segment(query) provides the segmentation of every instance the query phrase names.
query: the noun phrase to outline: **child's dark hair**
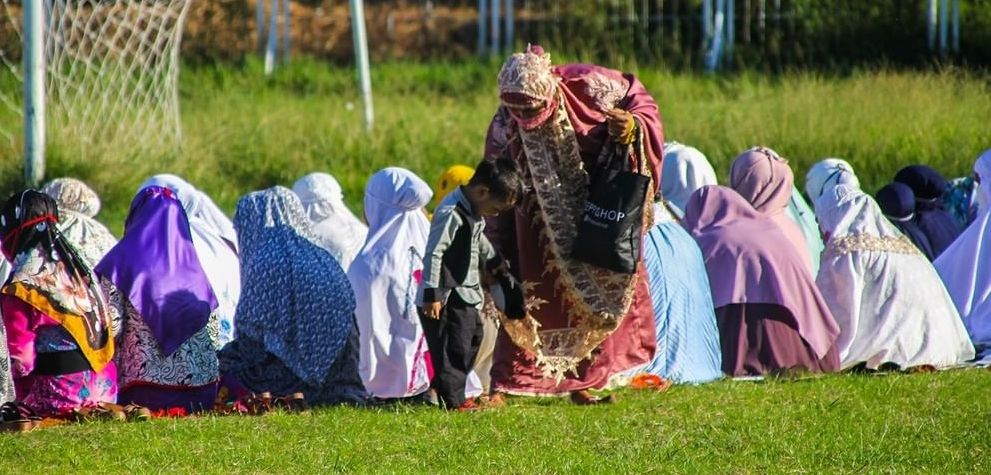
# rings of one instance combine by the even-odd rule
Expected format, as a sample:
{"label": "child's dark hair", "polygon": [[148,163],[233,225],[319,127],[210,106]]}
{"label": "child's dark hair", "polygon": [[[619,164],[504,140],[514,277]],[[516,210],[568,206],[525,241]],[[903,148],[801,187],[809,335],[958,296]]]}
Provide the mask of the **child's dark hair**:
{"label": "child's dark hair", "polygon": [[492,195],[506,202],[517,202],[523,193],[523,179],[518,164],[513,160],[502,158],[491,160],[482,160],[476,168],[473,176],[469,182],[469,186],[478,185],[483,185],[487,187]]}

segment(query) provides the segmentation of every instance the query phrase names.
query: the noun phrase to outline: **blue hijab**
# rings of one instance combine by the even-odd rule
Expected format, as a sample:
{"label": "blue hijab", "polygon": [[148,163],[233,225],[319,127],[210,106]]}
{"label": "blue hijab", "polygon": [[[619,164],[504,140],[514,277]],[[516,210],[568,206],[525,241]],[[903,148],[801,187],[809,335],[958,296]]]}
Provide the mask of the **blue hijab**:
{"label": "blue hijab", "polygon": [[239,241],[242,270],[242,294],[236,310],[236,338],[247,338],[263,343],[266,351],[272,354],[304,382],[315,386],[323,383],[355,328],[355,297],[345,273],[331,254],[316,244],[310,232],[309,223],[299,198],[289,189],[279,186],[248,194],[238,202],[234,222]]}
{"label": "blue hijab", "polygon": [[696,242],[661,204],[655,207],[655,225],[644,238],[643,254],[653,306],[657,337],[657,349],[653,361],[642,371],[661,376],[678,383],[705,383],[722,377],[721,350],[708,277],[701,252]]}

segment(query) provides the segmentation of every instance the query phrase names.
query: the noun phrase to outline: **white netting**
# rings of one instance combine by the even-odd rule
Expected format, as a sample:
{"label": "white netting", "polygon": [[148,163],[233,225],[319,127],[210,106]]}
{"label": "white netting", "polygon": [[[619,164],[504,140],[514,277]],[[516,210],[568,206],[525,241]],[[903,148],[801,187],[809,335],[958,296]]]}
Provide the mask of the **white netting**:
{"label": "white netting", "polygon": [[[191,0],[43,0],[45,7],[45,47],[47,66],[47,128],[50,141],[79,149],[95,151],[125,148],[133,150],[171,150],[178,146],[180,133],[177,81],[179,65],[179,48],[184,20]],[[0,63],[9,70],[18,83],[22,82],[20,55],[22,0],[0,0],[5,23],[0,29],[5,36],[0,43]],[[17,114],[21,114],[21,90],[5,87],[0,90],[0,107],[8,107]],[[8,130],[4,133],[9,137],[14,135]]]}

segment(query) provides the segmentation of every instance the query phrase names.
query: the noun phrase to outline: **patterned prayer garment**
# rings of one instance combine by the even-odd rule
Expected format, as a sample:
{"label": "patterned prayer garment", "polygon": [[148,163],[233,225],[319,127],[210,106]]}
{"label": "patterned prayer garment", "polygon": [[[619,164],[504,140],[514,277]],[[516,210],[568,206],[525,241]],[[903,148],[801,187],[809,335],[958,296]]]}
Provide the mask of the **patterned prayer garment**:
{"label": "patterned prayer garment", "polygon": [[[112,320],[103,291],[97,284],[97,279],[84,259],[56,228],[59,213],[55,200],[37,191],[27,190],[13,196],[5,205],[0,220],[0,232],[6,237],[3,247],[4,256],[13,263],[11,275],[0,291],[0,303],[16,396],[39,413],[52,414],[99,402],[115,402],[117,394],[116,369],[112,359],[115,349],[112,334]],[[0,388],[6,394],[1,397],[9,397],[9,389]]]}
{"label": "patterned prayer garment", "polygon": [[217,300],[197,255],[185,211],[173,192],[167,188],[151,186],[140,190],[133,200],[126,224],[124,236],[97,267],[96,271],[110,295],[111,307],[120,329],[116,337],[120,347],[116,355],[121,385],[120,402],[138,404],[154,409],[181,407],[194,411],[213,407],[219,370],[216,352],[219,348],[219,320],[216,313]]}
{"label": "patterned prayer garment", "polygon": [[317,244],[299,198],[291,191],[280,186],[265,190],[248,194],[239,201],[235,218],[240,244],[244,282],[242,298],[238,306],[236,338],[220,351],[221,369],[226,377],[254,392],[268,391],[277,396],[301,392],[309,404],[360,403],[368,398],[358,372],[358,335],[354,315],[355,303],[353,291],[340,265],[330,253]]}
{"label": "patterned prayer garment", "polygon": [[[650,205],[661,174],[663,134],[658,106],[641,82],[632,75],[592,65],[551,66],[550,58],[537,46],[513,56],[505,63],[498,77],[502,102],[492,121],[486,143],[486,157],[515,159],[520,165],[527,189],[513,213],[503,213],[498,219],[489,219],[485,230],[495,248],[511,262],[511,268],[526,289],[530,313],[524,320],[504,320],[492,370],[493,390],[514,394],[555,395],[606,386],[612,377],[651,362],[656,343],[653,313],[643,267],[634,275],[619,274],[572,260],[569,256],[576,233],[576,224],[585,206],[589,175],[607,164],[597,163],[603,148],[616,146],[607,126],[608,113],[621,109],[635,121],[632,133],[642,139],[644,164],[655,182],[644,202]],[[523,117],[513,110],[537,107],[533,117]],[[646,212],[644,228],[650,224]]]}

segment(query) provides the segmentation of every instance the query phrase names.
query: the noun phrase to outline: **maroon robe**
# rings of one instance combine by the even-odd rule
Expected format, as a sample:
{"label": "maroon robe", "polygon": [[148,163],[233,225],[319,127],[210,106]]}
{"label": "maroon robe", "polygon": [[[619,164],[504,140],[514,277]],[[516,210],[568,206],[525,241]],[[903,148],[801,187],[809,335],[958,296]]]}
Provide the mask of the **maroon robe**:
{"label": "maroon robe", "polygon": [[[656,333],[645,271],[641,264],[632,305],[617,329],[593,353],[592,359],[583,361],[579,366],[577,376],[571,374],[559,384],[552,378],[546,378],[532,355],[518,347],[505,332],[501,332],[496,346],[492,371],[493,390],[514,394],[545,395],[563,395],[573,391],[605,387],[613,376],[647,364],[651,361],[656,347]],[[660,182],[663,152],[663,131],[658,106],[642,84],[632,75],[591,65],[568,65],[555,68],[554,73],[562,79],[560,85],[586,170],[593,175],[601,149],[609,139],[605,114],[597,107],[593,81],[604,76],[630,85],[624,97],[618,106],[633,114],[643,133],[645,157],[656,189]],[[547,267],[544,250],[530,205],[537,197],[529,190],[515,211],[488,221],[485,232],[493,244],[511,263],[513,270],[521,280],[538,283],[532,296],[548,301],[532,314],[543,330],[567,327],[569,307],[553,289],[558,274]],[[526,156],[518,139],[516,126],[504,107],[500,107],[490,126],[486,142],[486,158],[502,157],[513,158],[526,168]]]}

